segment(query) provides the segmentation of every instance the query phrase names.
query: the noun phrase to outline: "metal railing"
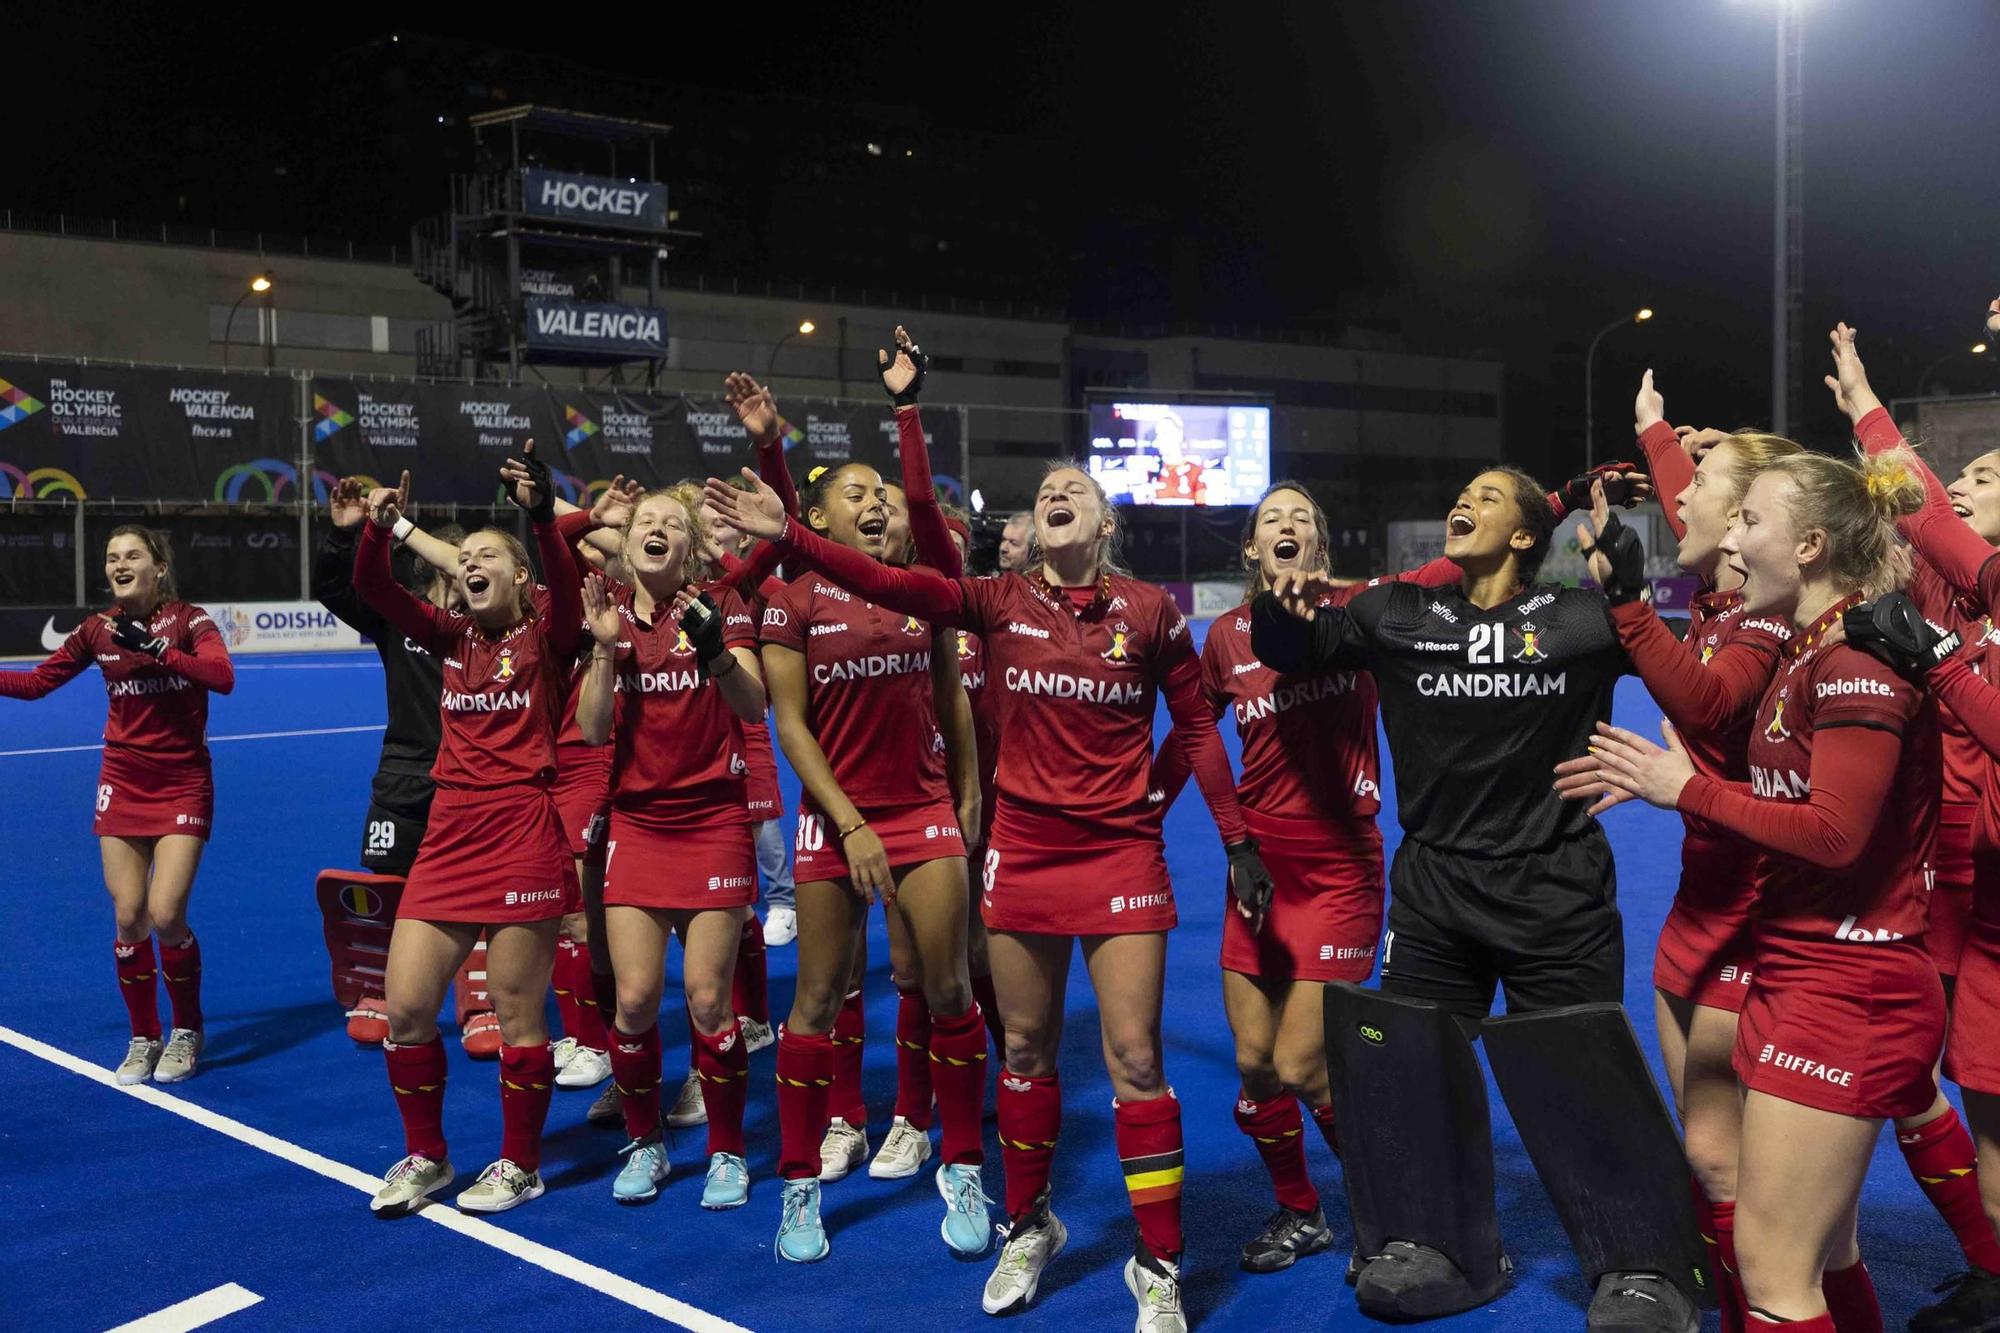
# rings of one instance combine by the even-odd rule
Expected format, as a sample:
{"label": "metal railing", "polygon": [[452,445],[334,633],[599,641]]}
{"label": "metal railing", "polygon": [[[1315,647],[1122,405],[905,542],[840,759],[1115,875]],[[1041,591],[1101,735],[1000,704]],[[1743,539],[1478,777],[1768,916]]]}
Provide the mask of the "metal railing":
{"label": "metal railing", "polygon": [[409,258],[405,247],[287,233],[207,227],[173,223],[144,223],[115,219],[84,218],[62,213],[46,213],[9,208],[0,210],[0,230],[78,238],[251,252],[257,254],[399,265]]}

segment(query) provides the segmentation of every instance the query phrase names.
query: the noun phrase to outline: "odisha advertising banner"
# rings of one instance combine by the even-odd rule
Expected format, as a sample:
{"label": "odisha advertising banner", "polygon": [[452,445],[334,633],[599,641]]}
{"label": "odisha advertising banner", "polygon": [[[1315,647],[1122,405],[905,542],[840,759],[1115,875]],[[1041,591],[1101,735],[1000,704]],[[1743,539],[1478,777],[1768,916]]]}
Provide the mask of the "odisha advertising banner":
{"label": "odisha advertising banner", "polygon": [[[204,602],[197,600],[213,617],[232,655],[359,648],[365,645],[361,636],[316,603],[290,602]],[[100,610],[65,607],[0,608],[0,658],[39,658],[58,649],[76,626]]]}
{"label": "odisha advertising banner", "polygon": [[294,386],[288,377],[207,372],[0,361],[0,497],[198,500],[256,503],[289,500],[298,484]]}
{"label": "odisha advertising banner", "polygon": [[631,230],[663,230],[667,223],[667,189],[659,182],[622,180],[557,172],[538,168],[522,168],[522,210],[529,215]]}

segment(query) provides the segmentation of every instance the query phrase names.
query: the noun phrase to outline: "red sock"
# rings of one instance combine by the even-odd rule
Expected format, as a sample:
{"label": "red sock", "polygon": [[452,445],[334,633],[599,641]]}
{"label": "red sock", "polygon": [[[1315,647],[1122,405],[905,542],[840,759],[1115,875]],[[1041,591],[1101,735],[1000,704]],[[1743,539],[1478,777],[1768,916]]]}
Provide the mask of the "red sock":
{"label": "red sock", "polygon": [[1722,1333],[1743,1333],[1743,1318],[1740,1288],[1736,1286],[1733,1275],[1726,1273],[1723,1265],[1713,1206],[1699,1180],[1691,1175],[1689,1179],[1691,1200],[1699,1234],[1706,1252],[1708,1268],[1718,1297],[1721,1319]]}
{"label": "red sock", "polygon": [[545,1042],[531,1046],[503,1045],[500,1062],[500,1083],[503,1120],[502,1156],[530,1174],[539,1170],[542,1136],[554,1086],[555,1072],[552,1048]]}
{"label": "red sock", "polygon": [[148,935],[143,941],[128,944],[114,940],[114,956],[121,995],[128,1009],[132,1035],[157,1040],[162,1036],[158,1007],[157,965],[152,936]]}
{"label": "red sock", "polygon": [[983,976],[972,976],[970,985],[975,999],[981,1010],[984,1022],[992,1042],[993,1051],[1004,1054],[1005,1048],[1005,1034],[992,978],[990,974]]}
{"label": "red sock", "polygon": [[1735,1201],[1710,1201],[1710,1217],[1713,1223],[1719,1265],[1718,1282],[1724,1322],[1728,1324],[1733,1313],[1736,1327],[1748,1326],[1747,1300],[1743,1289],[1735,1250],[1734,1229]]}
{"label": "red sock", "polygon": [[1884,1333],[1883,1319],[1873,1282],[1864,1261],[1858,1260],[1847,1268],[1824,1270],[1822,1277],[1822,1291],[1834,1329],[1839,1333]]}
{"label": "red sock", "polygon": [[1299,1213],[1310,1213],[1319,1206],[1319,1197],[1308,1174],[1303,1146],[1303,1122],[1295,1096],[1286,1092],[1260,1103],[1252,1098],[1241,1090],[1234,1109],[1237,1127],[1252,1139],[1273,1182],[1277,1203]]}
{"label": "red sock", "polygon": [[1311,1109],[1312,1118],[1334,1156],[1338,1158],[1340,1154],[1340,1149],[1336,1130],[1333,1103],[1328,1103]]}
{"label": "red sock", "polygon": [[383,1047],[388,1077],[404,1127],[407,1154],[421,1155],[441,1163],[448,1156],[442,1125],[442,1112],[447,1074],[447,1063],[441,1035],[435,1037],[423,1044],[399,1044],[384,1040]]}
{"label": "red sock", "polygon": [[1061,1093],[1057,1075],[1025,1076],[1002,1069],[996,1098],[1005,1185],[1005,1204],[1010,1220],[1025,1215],[1047,1186],[1061,1123]]}
{"label": "red sock", "polygon": [[1749,1326],[1754,1329],[1781,1329],[1788,1333],[1842,1333],[1829,1312],[1828,1313],[1801,1320],[1778,1322],[1760,1318],[1752,1318]]}
{"label": "red sock", "polygon": [[606,1050],[609,1044],[607,1027],[595,999],[591,948],[585,941],[572,941],[570,972],[567,984],[575,1005],[574,1026],[569,1015],[564,1015],[565,1032],[576,1039],[579,1047],[601,1052]]}
{"label": "red sock", "polygon": [[614,1083],[621,1094],[626,1128],[631,1139],[636,1142],[654,1133],[660,1126],[660,1085],[662,1063],[659,1031],[656,1023],[640,1034],[629,1034],[613,1029],[609,1053]]}
{"label": "red sock", "polygon": [[1955,1108],[1921,1127],[1895,1136],[1911,1174],[1954,1233],[1970,1265],[1987,1273],[2000,1273],[2000,1242],[1982,1207],[1974,1146]]}
{"label": "red sock", "polygon": [[1178,1264],[1183,1246],[1181,1200],[1184,1165],[1181,1110],[1170,1088],[1164,1096],[1146,1101],[1114,1102],[1114,1137],[1140,1239],[1154,1257]]}
{"label": "red sock", "polygon": [[933,1094],[931,1060],[933,1029],[932,1015],[922,989],[906,990],[899,988],[899,1004],[895,1037],[897,1052],[898,1081],[894,1113],[916,1128],[926,1130],[931,1127]]}
{"label": "red sock", "polygon": [[768,998],[768,973],[766,949],[761,926],[754,913],[743,923],[732,982],[732,1007],[735,1015],[768,1025],[770,1018]]}
{"label": "red sock", "polygon": [[820,1145],[829,1122],[828,1099],[834,1071],[834,1052],[828,1034],[801,1036],[781,1028],[777,1044],[777,1096],[781,1137],[779,1174],[782,1179],[816,1178],[821,1170]]}
{"label": "red sock", "polygon": [[608,1038],[616,1023],[617,1008],[615,974],[611,970],[597,971],[593,969],[590,976],[591,992],[594,997],[597,1009]]}
{"label": "red sock", "polygon": [[744,1153],[743,1123],[747,1096],[748,1050],[734,1020],[720,1035],[693,1033],[693,1066],[700,1079],[707,1115],[707,1151],[712,1155],[719,1152],[741,1157]]}
{"label": "red sock", "polygon": [[977,1003],[958,1016],[930,1017],[926,1010],[929,1030],[927,1083],[934,1084],[943,1131],[940,1152],[945,1164],[977,1164],[985,1161],[981,1131],[988,1059],[987,1036]]}
{"label": "red sock", "polygon": [[552,973],[552,988],[557,1004],[563,1035],[576,1039],[580,1011],[585,1005],[576,988],[576,942],[566,935],[558,935]]}
{"label": "red sock", "polygon": [[179,945],[169,945],[163,939],[159,946],[160,969],[171,1003],[174,1027],[200,1031],[204,1027],[200,998],[201,976],[201,954],[197,937],[191,932]]}
{"label": "red sock", "polygon": [[867,1115],[861,1084],[865,1034],[865,1016],[861,991],[857,989],[846,996],[830,1036],[835,1054],[833,1081],[829,1102],[831,1115],[843,1119],[852,1127],[865,1131]]}

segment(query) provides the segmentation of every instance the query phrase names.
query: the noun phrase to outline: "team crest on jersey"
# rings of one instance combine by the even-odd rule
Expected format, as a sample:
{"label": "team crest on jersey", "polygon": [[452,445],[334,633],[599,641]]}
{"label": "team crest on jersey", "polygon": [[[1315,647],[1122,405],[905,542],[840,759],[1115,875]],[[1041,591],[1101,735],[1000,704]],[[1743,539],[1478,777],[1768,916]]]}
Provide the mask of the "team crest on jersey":
{"label": "team crest on jersey", "polygon": [[1710,636],[1703,644],[1700,655],[1700,661],[1703,666],[1707,665],[1716,653],[1715,636]]}
{"label": "team crest on jersey", "polygon": [[1783,741],[1791,738],[1791,733],[1784,723],[1784,711],[1788,693],[1788,687],[1779,692],[1771,719],[1764,729],[1765,739],[1772,741]]}
{"label": "team crest on jersey", "polygon": [[690,655],[693,650],[686,630],[677,628],[676,639],[671,651],[677,655]]}
{"label": "team crest on jersey", "polygon": [[1535,662],[1544,660],[1548,657],[1548,653],[1541,643],[1541,631],[1530,621],[1523,621],[1516,630],[1521,642],[1520,649],[1513,654],[1513,660],[1520,662]]}
{"label": "team crest on jersey", "polygon": [[913,615],[907,615],[902,629],[904,633],[920,634],[925,632],[925,627],[921,621]]}
{"label": "team crest on jersey", "polygon": [[1110,648],[1100,656],[1106,661],[1122,665],[1130,663],[1127,645],[1128,644],[1129,626],[1121,620],[1112,627],[1112,643]]}
{"label": "team crest on jersey", "polygon": [[515,668],[512,648],[503,648],[500,652],[496,674],[498,680],[502,682],[511,681],[515,675]]}
{"label": "team crest on jersey", "polygon": [[956,641],[957,651],[961,658],[969,656],[972,652],[968,640],[968,632],[964,630],[957,630],[956,635]]}

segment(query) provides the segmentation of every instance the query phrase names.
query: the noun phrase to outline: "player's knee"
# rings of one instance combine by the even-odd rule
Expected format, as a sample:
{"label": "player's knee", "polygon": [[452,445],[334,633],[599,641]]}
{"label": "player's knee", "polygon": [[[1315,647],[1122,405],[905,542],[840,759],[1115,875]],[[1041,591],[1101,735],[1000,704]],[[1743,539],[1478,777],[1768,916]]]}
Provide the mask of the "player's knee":
{"label": "player's knee", "polygon": [[116,903],[114,907],[115,927],[118,939],[125,943],[133,943],[143,939],[153,931],[153,923],[145,903],[132,904]]}
{"label": "player's knee", "polygon": [[1046,1028],[1038,1027],[1018,1028],[1010,1023],[1005,1030],[1005,1064],[1008,1071],[1026,1076],[1045,1076],[1055,1072],[1056,1062],[1055,1042],[1051,1039],[1052,1035]]}
{"label": "player's knee", "polygon": [[629,1033],[642,1033],[657,1023],[663,985],[657,980],[649,986],[643,982],[627,983],[622,977],[616,982],[617,1024],[622,1031]]}
{"label": "player's knee", "polygon": [[1309,1092],[1326,1084],[1327,1074],[1323,1058],[1318,1052],[1310,1050],[1285,1050],[1281,1049],[1273,1062],[1278,1080],[1287,1088],[1299,1093]]}
{"label": "player's knee", "polygon": [[1155,1092],[1164,1086],[1158,1043],[1151,1032],[1135,1031],[1110,1033],[1106,1044],[1109,1069],[1115,1080],[1138,1091]]}
{"label": "player's knee", "polygon": [[384,1002],[389,1028],[389,1039],[399,1044],[417,1044],[429,1041],[436,1031],[436,1006],[415,1002],[409,997],[389,995]]}
{"label": "player's knee", "polygon": [[169,914],[157,911],[149,914],[152,928],[162,942],[181,943],[190,935],[185,910]]}
{"label": "player's knee", "polygon": [[962,971],[938,977],[926,976],[923,987],[927,1005],[934,1015],[958,1015],[970,1008],[973,1000],[968,980]]}
{"label": "player's knee", "polygon": [[1685,1136],[1685,1149],[1690,1170],[1705,1194],[1710,1200],[1725,1201],[1735,1199],[1737,1186],[1737,1146],[1725,1136],[1702,1131],[1698,1124],[1689,1128]]}
{"label": "player's knee", "polygon": [[808,978],[801,976],[795,992],[790,1025],[801,1033],[817,1033],[829,1031],[833,1025],[844,999],[845,988],[825,978]]}
{"label": "player's knee", "polygon": [[689,982],[685,989],[689,1013],[696,1027],[706,1033],[721,1032],[732,1019],[730,989],[711,980]]}

